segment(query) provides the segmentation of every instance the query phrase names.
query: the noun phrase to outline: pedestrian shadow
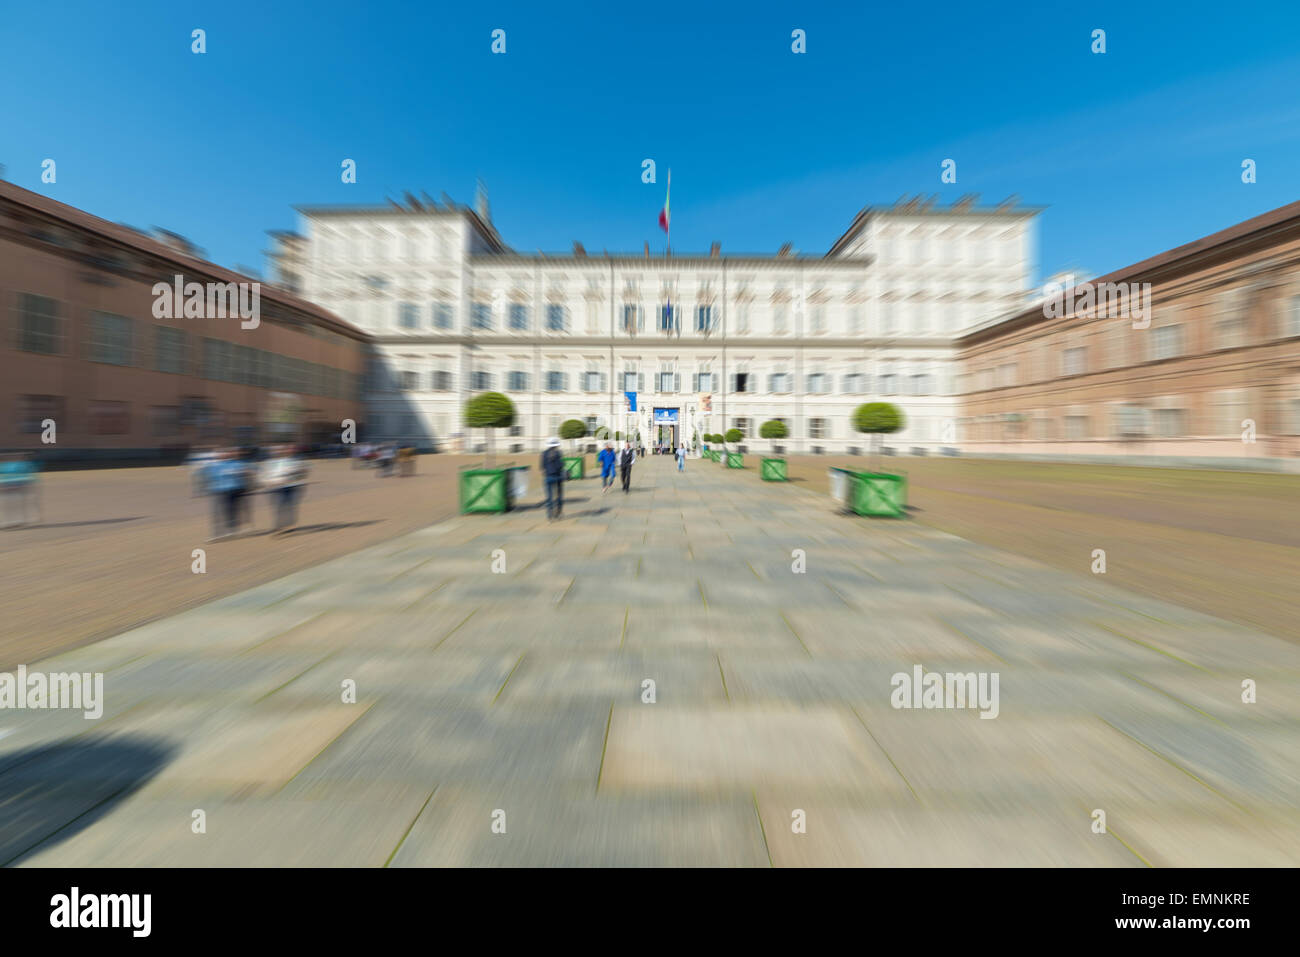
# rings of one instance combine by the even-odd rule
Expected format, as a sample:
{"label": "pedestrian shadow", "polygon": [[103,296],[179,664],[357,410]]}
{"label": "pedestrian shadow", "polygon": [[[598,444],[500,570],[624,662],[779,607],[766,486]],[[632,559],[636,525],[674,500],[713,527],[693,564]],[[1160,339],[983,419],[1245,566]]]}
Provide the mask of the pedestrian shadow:
{"label": "pedestrian shadow", "polygon": [[565,515],[562,517],[566,519],[575,518],[580,518],[600,516],[611,511],[610,507],[605,507],[590,509]]}
{"label": "pedestrian shadow", "polygon": [[143,520],[144,516],[129,517],[95,520],[76,522],[44,523],[18,526],[29,530],[92,526],[96,525],[115,524]]}
{"label": "pedestrian shadow", "polygon": [[[386,520],[381,519],[342,523],[320,523],[313,525],[291,527],[279,534],[286,537],[304,534],[311,534],[320,532],[341,530],[350,528],[363,527],[381,523]],[[266,531],[261,534],[277,534],[273,531]]]}
{"label": "pedestrian shadow", "polygon": [[117,736],[95,741],[71,742],[28,749],[0,756],[0,866],[12,866],[40,847],[60,843],[93,825],[160,772],[177,752],[173,745],[157,740]]}

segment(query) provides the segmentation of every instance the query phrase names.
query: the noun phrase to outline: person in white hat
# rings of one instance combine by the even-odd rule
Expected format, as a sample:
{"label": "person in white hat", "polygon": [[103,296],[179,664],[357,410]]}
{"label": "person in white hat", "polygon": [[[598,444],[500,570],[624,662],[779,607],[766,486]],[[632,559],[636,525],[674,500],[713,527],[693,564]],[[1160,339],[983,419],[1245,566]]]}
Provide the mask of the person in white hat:
{"label": "person in white hat", "polygon": [[562,517],[563,499],[563,484],[565,477],[564,465],[561,450],[561,440],[557,437],[550,437],[540,458],[540,469],[546,492],[546,506],[549,519],[554,520]]}

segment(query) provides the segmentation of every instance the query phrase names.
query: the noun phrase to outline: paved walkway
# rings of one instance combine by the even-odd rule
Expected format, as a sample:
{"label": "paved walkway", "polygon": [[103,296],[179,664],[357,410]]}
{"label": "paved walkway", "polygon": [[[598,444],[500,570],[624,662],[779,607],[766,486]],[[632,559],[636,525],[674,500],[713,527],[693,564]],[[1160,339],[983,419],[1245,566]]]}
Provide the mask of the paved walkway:
{"label": "paved walkway", "polygon": [[[1103,580],[1067,574],[912,523],[837,516],[826,498],[694,460],[680,476],[670,461],[651,458],[637,467],[633,492],[602,495],[595,478],[571,484],[567,518],[552,525],[540,509],[456,518],[28,667],[35,671],[104,671],[105,715],[93,722],[72,711],[0,711],[0,862],[54,865],[1292,865],[1300,858],[1300,649],[1283,641],[1124,591]],[[998,718],[983,721],[974,710],[895,710],[890,676],[925,671],[998,673]],[[1242,679],[1258,681],[1258,704],[1241,703]],[[1094,810],[1105,811],[1107,833],[1094,833]],[[345,682],[356,682],[356,704],[342,701]],[[655,703],[643,703],[645,679],[654,680]],[[801,549],[807,572],[792,571]]]}

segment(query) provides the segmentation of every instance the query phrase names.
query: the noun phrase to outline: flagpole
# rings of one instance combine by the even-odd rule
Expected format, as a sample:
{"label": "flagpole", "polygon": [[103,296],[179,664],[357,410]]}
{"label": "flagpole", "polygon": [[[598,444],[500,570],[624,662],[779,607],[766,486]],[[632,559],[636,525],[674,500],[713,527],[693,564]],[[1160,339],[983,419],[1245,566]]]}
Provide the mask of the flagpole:
{"label": "flagpole", "polygon": [[671,210],[670,206],[671,186],[671,168],[668,169],[668,180],[666,198],[666,205],[668,209],[667,225],[666,234],[667,232],[666,247],[666,259],[670,255],[671,243]]}

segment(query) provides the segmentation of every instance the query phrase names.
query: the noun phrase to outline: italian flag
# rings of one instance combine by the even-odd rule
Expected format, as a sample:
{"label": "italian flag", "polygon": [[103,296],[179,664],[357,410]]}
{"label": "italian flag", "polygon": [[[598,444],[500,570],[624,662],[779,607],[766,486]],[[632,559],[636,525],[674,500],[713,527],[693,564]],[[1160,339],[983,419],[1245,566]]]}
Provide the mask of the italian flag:
{"label": "italian flag", "polygon": [[669,204],[671,189],[671,169],[668,172],[668,183],[665,203],[659,215],[659,225],[666,233],[670,233],[670,208]]}

